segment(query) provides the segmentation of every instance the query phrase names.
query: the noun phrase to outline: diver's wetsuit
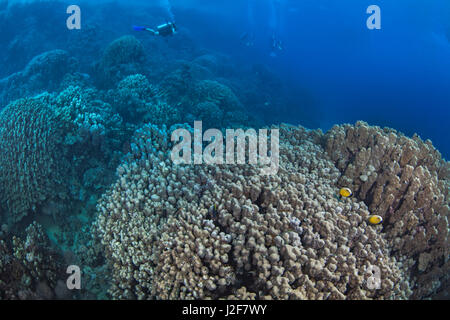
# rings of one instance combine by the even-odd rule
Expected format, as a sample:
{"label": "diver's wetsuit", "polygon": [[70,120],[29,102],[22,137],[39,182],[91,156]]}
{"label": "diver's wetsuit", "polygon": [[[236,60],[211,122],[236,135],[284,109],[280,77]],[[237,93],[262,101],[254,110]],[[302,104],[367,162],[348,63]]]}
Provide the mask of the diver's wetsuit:
{"label": "diver's wetsuit", "polygon": [[146,28],[145,30],[150,32],[154,34],[152,35],[159,35],[165,37],[170,36],[176,33],[176,29],[177,31],[175,24],[171,22],[164,24],[157,27],[157,30],[149,29],[151,28]]}

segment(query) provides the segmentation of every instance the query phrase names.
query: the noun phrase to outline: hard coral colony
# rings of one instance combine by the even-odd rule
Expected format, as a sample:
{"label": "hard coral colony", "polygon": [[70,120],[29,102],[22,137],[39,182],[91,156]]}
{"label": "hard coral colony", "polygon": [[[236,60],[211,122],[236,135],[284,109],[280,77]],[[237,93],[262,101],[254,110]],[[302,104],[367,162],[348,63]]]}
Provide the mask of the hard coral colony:
{"label": "hard coral colony", "polygon": [[[280,130],[279,169],[277,175],[260,175],[260,165],[177,165],[171,160],[172,132],[180,127],[193,132],[189,124],[202,118],[205,126],[225,128],[270,126],[254,115],[242,101],[251,101],[252,93],[245,92],[246,81],[257,87],[253,72],[246,73],[219,54],[198,49],[182,34],[187,49],[182,55],[167,42],[140,41],[133,36],[122,36],[110,43],[92,67],[64,50],[53,50],[37,56],[22,70],[0,80],[0,178],[0,299],[104,298],[123,299],[415,299],[448,297],[450,285],[449,214],[450,165],[431,144],[415,136],[410,138],[392,129],[371,126],[364,122],[335,126],[327,132],[283,124],[267,128]],[[84,291],[78,292],[67,291],[65,267],[73,264],[82,267]],[[373,269],[379,271],[379,282],[372,286]],[[158,63],[168,57],[174,58],[164,64]]]}

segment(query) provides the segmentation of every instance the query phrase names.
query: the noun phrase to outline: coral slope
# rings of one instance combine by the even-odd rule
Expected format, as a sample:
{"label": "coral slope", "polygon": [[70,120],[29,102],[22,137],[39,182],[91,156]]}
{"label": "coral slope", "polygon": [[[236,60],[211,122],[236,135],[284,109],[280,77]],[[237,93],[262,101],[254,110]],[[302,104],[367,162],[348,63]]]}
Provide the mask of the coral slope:
{"label": "coral slope", "polygon": [[[319,131],[308,131],[301,127],[281,126],[280,169],[276,176],[261,176],[255,166],[175,166],[170,159],[169,130],[149,125],[140,130],[136,137],[132,154],[118,169],[119,178],[98,205],[99,215],[95,226],[113,273],[113,282],[110,292],[114,298],[168,298],[172,299],[197,298],[341,299],[362,299],[422,298],[432,295],[448,275],[448,198],[444,199],[442,188],[448,187],[448,176],[439,176],[442,166],[448,166],[427,142],[399,137],[406,158],[409,149],[414,148],[417,163],[423,164],[415,176],[428,194],[416,189],[410,191],[420,204],[428,203],[423,211],[396,207],[385,225],[374,226],[367,223],[369,214],[382,214],[383,199],[404,197],[410,199],[408,193],[388,189],[383,191],[384,197],[373,207],[375,197],[365,198],[356,180],[361,174],[350,176],[342,167],[345,161],[356,162],[357,157],[336,156],[352,147],[351,140],[337,133],[357,131],[372,132],[353,144],[360,153],[374,135],[397,151],[397,157],[380,160],[374,153],[372,166],[365,169],[372,172],[395,166],[397,160],[404,166],[415,162],[405,161],[396,140],[389,140],[391,133],[359,123],[355,126],[336,127],[325,136]],[[356,188],[353,199],[337,199],[337,187],[343,184]],[[417,223],[400,240],[398,231],[412,219],[421,221],[422,230]],[[420,148],[428,148],[429,152],[421,159]],[[412,237],[413,229],[424,235]],[[331,160],[340,161],[336,168]],[[379,273],[380,282],[372,275]],[[380,181],[387,180],[381,172]],[[431,216],[427,211],[436,209]]]}

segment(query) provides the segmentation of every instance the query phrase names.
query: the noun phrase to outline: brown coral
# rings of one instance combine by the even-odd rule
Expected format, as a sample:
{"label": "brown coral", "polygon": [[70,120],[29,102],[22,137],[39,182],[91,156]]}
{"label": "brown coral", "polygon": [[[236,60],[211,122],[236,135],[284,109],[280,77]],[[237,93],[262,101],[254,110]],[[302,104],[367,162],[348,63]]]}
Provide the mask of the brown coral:
{"label": "brown coral", "polygon": [[2,156],[0,160],[0,201],[7,206],[11,222],[20,221],[29,211],[33,211],[47,199],[57,197],[65,197],[64,183],[65,170],[62,152],[60,146],[61,142],[60,125],[56,114],[49,104],[45,101],[46,96],[16,100],[0,112],[0,148]]}
{"label": "brown coral", "polygon": [[[280,126],[280,170],[276,176],[261,176],[257,166],[175,166],[169,158],[170,145],[166,129],[149,126],[138,132],[133,154],[118,170],[119,179],[100,203],[96,229],[113,272],[112,297],[117,298],[146,298],[193,299],[197,298],[332,299],[402,299],[430,294],[429,284],[415,281],[414,257],[398,253],[399,249],[381,226],[371,226],[366,222],[370,212],[366,204],[356,196],[345,201],[337,199],[338,181],[344,179],[318,142],[331,138],[318,131],[308,131],[301,127]],[[431,244],[433,252],[443,252],[439,242]],[[434,262],[423,255],[422,265]],[[429,157],[425,161],[431,166],[435,162]]]}
{"label": "brown coral", "polygon": [[64,269],[60,257],[55,250],[51,248],[49,241],[41,226],[34,222],[26,228],[26,238],[24,239],[14,236],[4,240],[0,240],[0,299],[51,299],[55,297],[54,292],[59,279],[65,279]]}
{"label": "brown coral", "polygon": [[363,122],[358,122],[355,126],[347,125],[334,127],[327,133],[326,150],[342,173],[338,185],[352,187],[356,197],[367,204],[371,213],[384,217],[383,231],[395,256],[400,260],[413,259],[415,266],[411,270],[417,285],[413,297],[420,298],[433,295],[440,286],[441,282],[448,278],[450,270],[449,257],[450,253],[448,224],[449,208],[449,163],[444,160],[429,140],[424,142],[417,136],[409,138],[392,129],[373,127]]}

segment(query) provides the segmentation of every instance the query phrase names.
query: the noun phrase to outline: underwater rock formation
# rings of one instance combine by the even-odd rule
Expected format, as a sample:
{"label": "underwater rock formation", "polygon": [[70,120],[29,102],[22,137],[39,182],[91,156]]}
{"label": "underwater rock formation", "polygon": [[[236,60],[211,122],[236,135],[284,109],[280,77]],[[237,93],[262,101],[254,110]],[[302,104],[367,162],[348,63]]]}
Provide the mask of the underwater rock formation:
{"label": "underwater rock formation", "polygon": [[[175,166],[169,157],[171,143],[168,139],[171,130],[150,125],[143,128],[137,133],[128,159],[117,170],[118,180],[103,197],[98,206],[99,216],[94,226],[112,270],[113,283],[110,292],[113,298],[164,299],[246,298],[273,299],[398,299],[430,297],[447,276],[433,270],[448,259],[447,221],[448,211],[441,211],[431,216],[420,216],[432,228],[443,233],[427,243],[423,238],[405,238],[403,247],[393,238],[388,225],[370,225],[367,220],[372,211],[357,194],[352,198],[340,200],[337,196],[341,173],[330,160],[326,149],[321,146],[325,140],[335,153],[345,149],[346,140],[333,139],[333,131],[326,135],[300,127],[280,126],[280,170],[276,176],[261,176],[256,166]],[[421,247],[425,243],[429,256],[419,258],[417,250],[409,255],[399,248]],[[433,283],[428,283],[416,272],[418,259],[426,275],[434,274]],[[377,269],[380,274],[378,290],[373,287],[373,274]],[[381,130],[375,127],[368,127],[374,134]],[[358,130],[358,125],[347,130]],[[413,211],[404,218],[412,217]]]}

